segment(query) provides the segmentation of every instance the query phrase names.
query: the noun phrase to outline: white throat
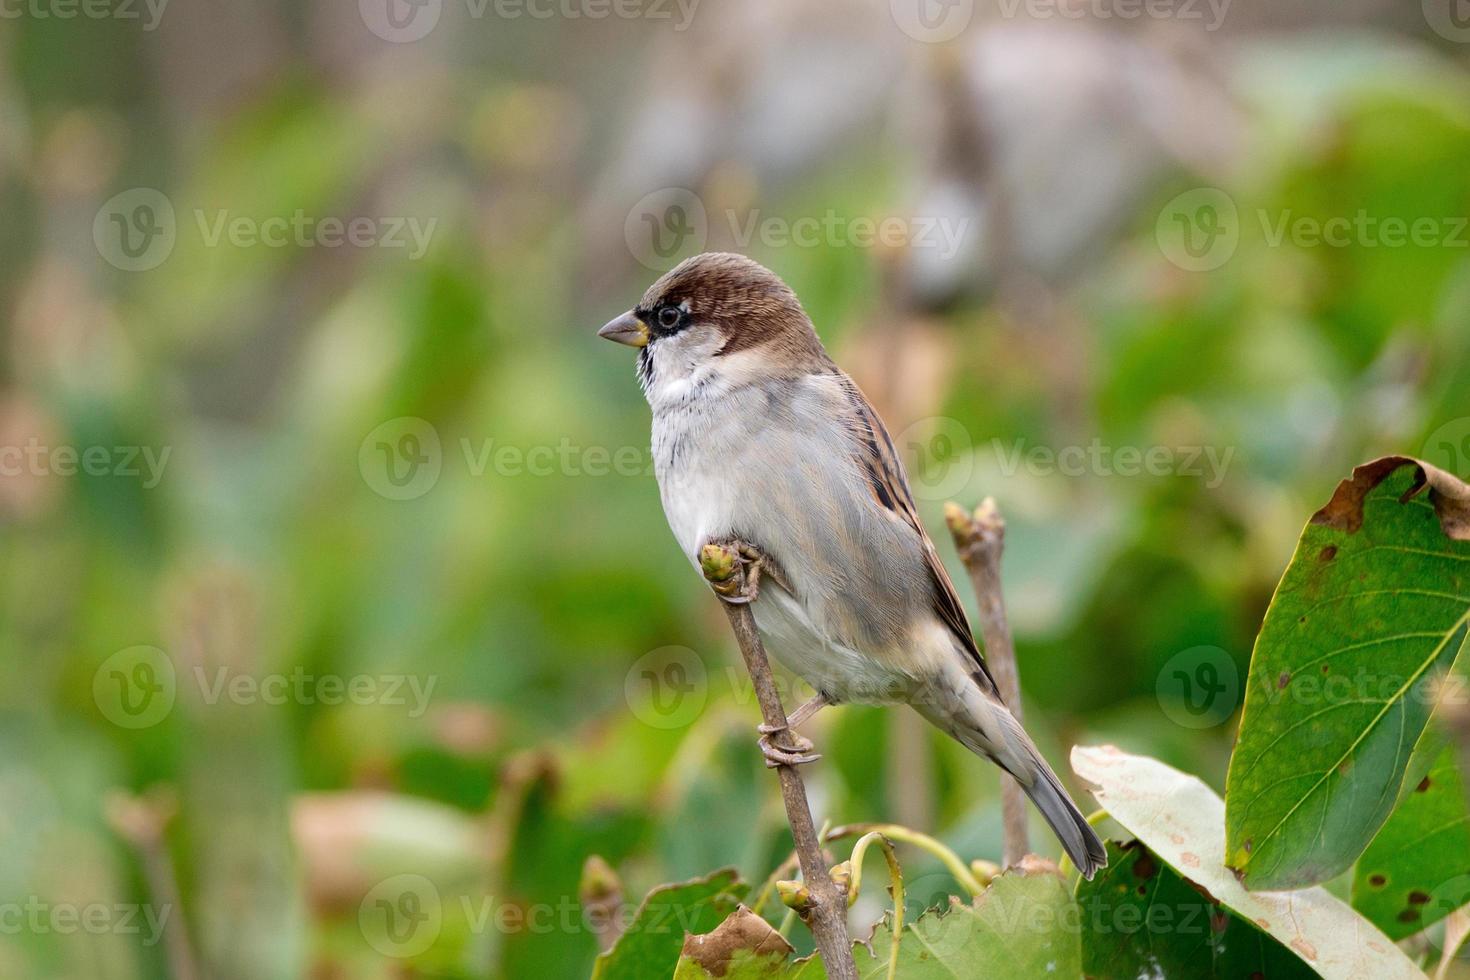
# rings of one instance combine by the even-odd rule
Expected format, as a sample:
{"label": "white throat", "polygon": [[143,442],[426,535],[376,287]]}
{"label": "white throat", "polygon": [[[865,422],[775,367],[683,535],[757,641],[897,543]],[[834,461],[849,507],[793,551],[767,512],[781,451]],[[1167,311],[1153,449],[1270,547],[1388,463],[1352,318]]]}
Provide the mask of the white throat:
{"label": "white throat", "polygon": [[690,329],[673,336],[657,339],[640,356],[647,361],[640,371],[640,380],[647,400],[656,413],[678,406],[714,384],[716,390],[723,388],[726,365],[723,359],[715,356],[724,343],[723,338],[714,330]]}

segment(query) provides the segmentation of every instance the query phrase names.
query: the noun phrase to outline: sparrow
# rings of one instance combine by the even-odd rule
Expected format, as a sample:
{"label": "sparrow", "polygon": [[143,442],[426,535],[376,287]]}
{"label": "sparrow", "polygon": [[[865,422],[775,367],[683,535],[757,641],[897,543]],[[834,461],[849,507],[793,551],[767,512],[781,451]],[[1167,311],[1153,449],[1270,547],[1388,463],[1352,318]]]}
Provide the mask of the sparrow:
{"label": "sparrow", "polygon": [[[765,573],[749,607],[762,640],[778,661],[804,679],[818,693],[789,716],[788,727],[800,724],[825,705],[904,703],[978,755],[991,760],[1016,779],[1046,819],[1076,867],[1089,878],[1106,863],[1106,849],[1025,731],[1006,707],[969,627],[962,602],[918,516],[901,461],[881,420],[857,386],[830,358],[795,293],[776,274],[740,254],[706,253],[687,259],[657,280],[634,308],[601,327],[598,336],[639,349],[636,373],[652,413],[652,450],[663,509],[679,546],[697,568],[706,543],[734,544]],[[813,762],[809,740],[761,726],[761,745],[769,765]]]}

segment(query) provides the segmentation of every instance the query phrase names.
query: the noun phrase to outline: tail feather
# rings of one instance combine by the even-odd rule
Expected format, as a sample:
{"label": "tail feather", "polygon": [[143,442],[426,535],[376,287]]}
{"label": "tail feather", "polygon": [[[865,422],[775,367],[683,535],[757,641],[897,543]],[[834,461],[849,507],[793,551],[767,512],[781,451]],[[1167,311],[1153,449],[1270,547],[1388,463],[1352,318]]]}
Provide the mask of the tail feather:
{"label": "tail feather", "polygon": [[1059,779],[1009,710],[973,683],[940,688],[941,696],[925,704],[914,705],[928,720],[949,733],[973,752],[994,762],[1014,777],[1047,821],[1075,866],[1088,879],[1108,863],[1105,845],[1067,793]]}
{"label": "tail feather", "polygon": [[1108,864],[1105,845],[1061,785],[1059,779],[1044,760],[1033,751],[1035,764],[1032,770],[1033,777],[1029,786],[1024,778],[1018,780],[1027,794],[1045,818],[1074,864],[1085,878],[1092,879],[1096,871]]}

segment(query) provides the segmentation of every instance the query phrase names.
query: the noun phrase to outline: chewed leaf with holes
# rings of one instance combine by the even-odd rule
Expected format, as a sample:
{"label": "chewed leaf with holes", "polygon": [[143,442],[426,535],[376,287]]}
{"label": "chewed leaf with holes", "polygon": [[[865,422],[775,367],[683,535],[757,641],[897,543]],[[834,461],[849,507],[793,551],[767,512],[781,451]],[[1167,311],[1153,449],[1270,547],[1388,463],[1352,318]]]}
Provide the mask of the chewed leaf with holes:
{"label": "chewed leaf with holes", "polygon": [[1356,865],[1352,890],[1352,904],[1393,939],[1400,939],[1423,929],[1470,902],[1470,819],[1462,777],[1457,766],[1454,748],[1444,748],[1429,773],[1408,792]]}
{"label": "chewed leaf with holes", "polygon": [[1404,457],[1389,457],[1358,467],[1307,526],[1269,608],[1252,657],[1243,716],[1227,782],[1227,862],[1252,889],[1293,889],[1329,879],[1348,868],[1384,823],[1397,800],[1409,757],[1429,718],[1442,679],[1465,644],[1470,615],[1470,487],[1440,470]]}
{"label": "chewed leaf with holes", "polygon": [[[928,911],[915,921],[905,923],[900,939],[897,976],[905,980],[953,980],[957,977],[1045,977],[1068,978],[1081,976],[1079,941],[1075,905],[1057,873],[1012,870],[996,877],[972,905],[955,904],[945,911]],[[856,945],[854,953],[860,978],[887,978],[893,939],[890,918],[878,925],[868,946]]]}
{"label": "chewed leaf with holes", "polygon": [[646,977],[666,977],[672,975],[680,959],[686,936],[714,930],[736,908],[746,889],[734,869],[722,869],[705,877],[678,884],[662,885],[652,890],[640,905],[631,922],[610,950],[597,957],[592,973],[593,980],[639,980]]}

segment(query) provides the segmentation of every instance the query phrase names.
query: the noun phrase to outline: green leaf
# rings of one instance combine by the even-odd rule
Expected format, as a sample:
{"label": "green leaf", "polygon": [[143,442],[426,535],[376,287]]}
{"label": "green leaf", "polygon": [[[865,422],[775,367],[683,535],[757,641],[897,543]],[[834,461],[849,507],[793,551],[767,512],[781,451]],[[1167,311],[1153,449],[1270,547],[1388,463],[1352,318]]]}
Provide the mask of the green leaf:
{"label": "green leaf", "polygon": [[[900,942],[898,976],[906,980],[965,977],[1077,977],[1081,970],[1075,906],[1059,875],[1050,872],[1024,873],[1013,871],[998,876],[972,906],[955,903],[946,911],[929,911],[912,924],[906,924]],[[893,937],[890,919],[878,926],[868,949],[859,943],[855,948],[859,976],[865,978],[886,978]]]}
{"label": "green leaf", "polygon": [[1324,881],[1348,869],[1386,820],[1398,796],[1408,759],[1431,714],[1439,679],[1451,666],[1470,630],[1470,488],[1448,474],[1404,457],[1389,457],[1358,467],[1307,525],[1268,611],[1251,660],[1244,713],[1227,780],[1227,856],[1249,889],[1288,889]]}
{"label": "green leaf", "polygon": [[1108,843],[1109,865],[1091,881],[1079,878],[1076,895],[1082,922],[1082,962],[1084,975],[1099,980],[1132,980],[1137,977],[1204,978],[1268,977],[1273,979],[1314,978],[1317,974],[1296,955],[1250,921],[1229,911],[1205,889],[1181,877],[1137,840],[1121,845]]}
{"label": "green leaf", "polygon": [[1399,940],[1436,922],[1470,901],[1470,820],[1462,777],[1457,767],[1453,748],[1444,749],[1427,776],[1408,793],[1357,863],[1352,888],[1352,905],[1379,926],[1391,939]]}
{"label": "green leaf", "polygon": [[1423,974],[1406,955],[1370,923],[1320,886],[1283,893],[1247,891],[1224,863],[1225,804],[1206,784],[1155,760],[1106,747],[1074,747],[1071,764],[1078,775],[1098,788],[1092,792],[1111,817],[1184,878],[1208,891],[1212,898],[1272,936],[1324,978],[1391,980],[1423,980]]}
{"label": "green leaf", "polygon": [[678,884],[662,885],[650,892],[638,909],[631,924],[611,949],[597,957],[592,974],[593,980],[645,980],[649,978],[670,976],[677,966],[686,935],[711,931],[736,907],[746,890],[734,869],[722,869],[705,877]]}

